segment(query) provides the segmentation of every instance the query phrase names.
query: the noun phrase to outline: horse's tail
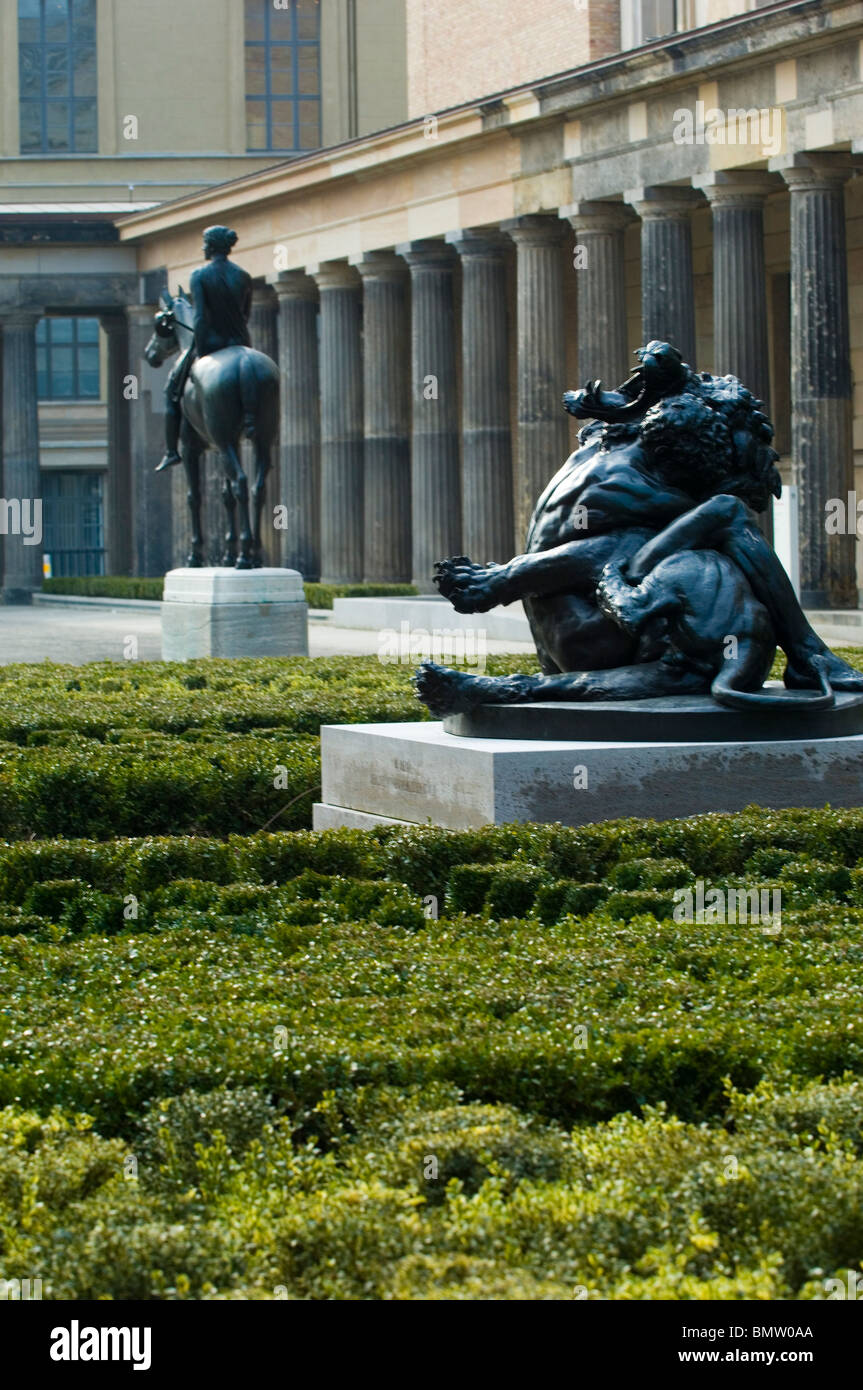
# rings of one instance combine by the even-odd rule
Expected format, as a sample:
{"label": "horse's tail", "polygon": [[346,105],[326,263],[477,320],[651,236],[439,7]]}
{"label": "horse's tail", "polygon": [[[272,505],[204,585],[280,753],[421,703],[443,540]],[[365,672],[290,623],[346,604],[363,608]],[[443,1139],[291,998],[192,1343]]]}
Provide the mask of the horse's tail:
{"label": "horse's tail", "polygon": [[239,387],[243,419],[243,432],[248,435],[254,429],[257,416],[258,402],[258,382],[253,359],[250,353],[245,352],[240,356],[239,371]]}
{"label": "horse's tail", "polygon": [[821,693],[809,695],[804,698],[791,696],[785,693],[746,692],[735,688],[730,684],[732,674],[727,665],[722,668],[712,682],[711,693],[718,703],[730,708],[743,709],[755,707],[762,708],[793,708],[800,711],[801,705],[810,710],[829,708],[835,704],[835,694],[827,673],[826,664],[818,657],[814,657],[812,663],[818,674]]}

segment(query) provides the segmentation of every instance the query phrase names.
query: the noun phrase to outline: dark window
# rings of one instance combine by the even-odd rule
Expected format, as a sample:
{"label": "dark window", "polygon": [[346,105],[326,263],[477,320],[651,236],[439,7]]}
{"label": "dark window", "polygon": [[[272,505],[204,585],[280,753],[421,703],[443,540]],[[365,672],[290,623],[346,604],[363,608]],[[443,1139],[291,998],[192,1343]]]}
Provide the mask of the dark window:
{"label": "dark window", "polygon": [[98,399],[100,394],[99,351],[99,324],[96,318],[43,318],[38,322],[36,333],[37,355],[37,389],[39,398],[45,400],[64,400]]}
{"label": "dark window", "polygon": [[52,576],[57,577],[100,575],[105,573],[105,560],[102,475],[96,472],[53,470],[41,474],[43,506],[43,552],[50,557]]}
{"label": "dark window", "polygon": [[21,154],[92,153],[97,151],[96,0],[18,0],[20,148]]}
{"label": "dark window", "polygon": [[295,153],[320,147],[320,5],[318,0],[285,0],[278,9],[273,0],[245,0],[246,110],[247,146],[249,151]]}

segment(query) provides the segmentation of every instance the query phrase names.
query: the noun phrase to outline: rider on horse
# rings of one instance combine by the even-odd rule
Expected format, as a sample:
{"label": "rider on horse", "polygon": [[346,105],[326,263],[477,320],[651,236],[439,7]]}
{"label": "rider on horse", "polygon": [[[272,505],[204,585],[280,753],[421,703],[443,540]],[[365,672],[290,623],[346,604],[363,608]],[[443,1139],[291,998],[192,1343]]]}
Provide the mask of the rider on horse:
{"label": "rider on horse", "polygon": [[[166,452],[155,471],[162,471],[181,462],[178,446],[182,420],[181,401],[192,363],[198,358],[230,346],[251,346],[247,324],[251,306],[252,278],[245,270],[227,259],[237,239],[236,231],[217,224],[206,229],[203,235],[203,246],[206,264],[192,274],[190,291],[194,314],[194,342],[180,357],[170,374],[166,387]],[[251,404],[244,409],[243,432],[248,439],[254,435],[254,413]]]}

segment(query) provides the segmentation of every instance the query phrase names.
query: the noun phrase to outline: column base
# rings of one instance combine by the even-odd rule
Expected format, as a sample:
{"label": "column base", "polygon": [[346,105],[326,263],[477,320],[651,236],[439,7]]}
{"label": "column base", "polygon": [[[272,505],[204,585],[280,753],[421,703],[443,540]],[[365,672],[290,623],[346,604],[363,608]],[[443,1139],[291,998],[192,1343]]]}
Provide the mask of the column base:
{"label": "column base", "polygon": [[805,610],[828,610],[840,612],[855,611],[859,608],[856,593],[844,601],[837,602],[834,597],[827,591],[801,589],[799,599],[801,607]]}
{"label": "column base", "polygon": [[0,599],[4,604],[15,605],[31,605],[33,600],[33,594],[38,590],[26,588],[4,588],[0,592]]}

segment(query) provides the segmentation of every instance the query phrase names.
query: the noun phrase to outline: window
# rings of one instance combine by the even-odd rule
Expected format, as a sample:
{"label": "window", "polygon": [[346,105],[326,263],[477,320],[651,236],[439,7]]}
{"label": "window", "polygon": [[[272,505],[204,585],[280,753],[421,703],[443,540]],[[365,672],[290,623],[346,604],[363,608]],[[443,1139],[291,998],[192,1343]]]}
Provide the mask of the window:
{"label": "window", "polygon": [[43,506],[43,552],[51,557],[52,576],[57,577],[100,575],[105,573],[105,560],[102,475],[96,472],[53,470],[41,474]]}
{"label": "window", "polygon": [[247,150],[292,153],[319,148],[320,142],[320,0],[284,0],[278,9],[273,0],[245,0],[246,116]]}
{"label": "window", "polygon": [[97,151],[96,52],[96,0],[18,0],[20,147],[22,155]]}
{"label": "window", "polygon": [[99,351],[99,324],[96,318],[43,318],[38,322],[36,333],[37,355],[37,396],[43,400],[67,400],[98,399],[100,394]]}

